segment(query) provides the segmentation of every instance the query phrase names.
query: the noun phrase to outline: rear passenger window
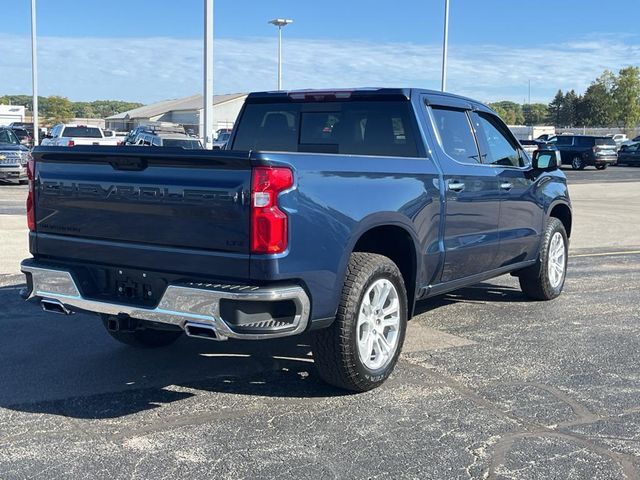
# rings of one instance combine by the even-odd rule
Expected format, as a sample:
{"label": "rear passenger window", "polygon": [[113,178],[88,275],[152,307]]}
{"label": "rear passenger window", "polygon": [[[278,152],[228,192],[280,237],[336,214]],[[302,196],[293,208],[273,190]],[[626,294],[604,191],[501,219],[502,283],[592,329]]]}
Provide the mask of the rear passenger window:
{"label": "rear passenger window", "polygon": [[575,142],[576,146],[585,147],[592,147],[594,144],[594,138],[584,137],[577,136],[579,137],[575,137]]}
{"label": "rear passenger window", "polygon": [[564,136],[560,135],[562,136],[558,136],[556,141],[556,145],[561,146],[569,146],[573,144],[573,137],[571,136]]}
{"label": "rear passenger window", "polygon": [[477,147],[466,112],[462,110],[447,109],[438,107],[432,107],[432,111],[440,138],[445,152],[456,161],[464,163],[479,163],[479,155]]}
{"label": "rear passenger window", "polygon": [[506,128],[498,118],[491,114],[480,112],[481,113],[473,112],[471,116],[482,152],[483,163],[495,165],[521,167],[525,165],[524,158],[520,153],[520,149],[515,139],[505,131]]}

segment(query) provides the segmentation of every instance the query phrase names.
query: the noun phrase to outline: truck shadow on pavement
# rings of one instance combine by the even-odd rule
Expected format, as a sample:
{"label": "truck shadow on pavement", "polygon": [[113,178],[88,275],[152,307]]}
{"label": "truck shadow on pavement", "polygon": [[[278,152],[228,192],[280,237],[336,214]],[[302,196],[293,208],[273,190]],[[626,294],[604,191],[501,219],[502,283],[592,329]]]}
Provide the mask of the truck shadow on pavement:
{"label": "truck shadow on pavement", "polygon": [[90,314],[58,315],[43,312],[37,303],[24,303],[17,294],[23,285],[0,286],[0,320],[6,331],[0,338],[0,407],[17,411],[90,419],[116,418],[160,407],[165,404],[186,400],[204,391],[222,394],[293,398],[345,396],[344,391],[325,385],[315,373],[308,337],[300,337],[257,342],[243,341],[216,342],[183,337],[171,346],[157,349],[137,349],[120,344],[109,336],[98,317]]}
{"label": "truck shadow on pavement", "polygon": [[[0,304],[5,306],[0,315],[5,334],[0,337],[0,386],[0,407],[22,412],[47,414],[86,419],[106,419],[127,416],[175,402],[186,401],[204,392],[235,396],[239,395],[288,398],[331,397],[349,394],[323,383],[315,372],[308,336],[259,342],[239,341],[219,342],[182,338],[169,347],[157,349],[136,349],[119,344],[108,335],[97,316],[86,314],[63,316],[43,312],[37,304],[23,302],[18,295],[20,285],[0,286]],[[482,284],[418,304],[417,314],[455,302],[524,301],[519,290]]]}
{"label": "truck shadow on pavement", "polygon": [[532,302],[524,295],[519,288],[487,283],[480,283],[473,286],[464,288],[447,294],[442,295],[418,302],[415,309],[415,315],[427,312],[443,306],[458,303],[477,303],[500,302],[514,303],[515,302]]}

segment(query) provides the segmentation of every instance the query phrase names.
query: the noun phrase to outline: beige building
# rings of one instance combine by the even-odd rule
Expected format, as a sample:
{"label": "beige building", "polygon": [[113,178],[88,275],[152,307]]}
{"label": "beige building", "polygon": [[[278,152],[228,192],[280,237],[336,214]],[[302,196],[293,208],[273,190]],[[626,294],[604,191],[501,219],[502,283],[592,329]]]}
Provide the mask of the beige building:
{"label": "beige building", "polygon": [[[119,131],[127,131],[151,121],[164,121],[182,124],[187,131],[191,131],[199,137],[203,123],[203,95],[194,95],[184,98],[164,101],[148,105],[117,114],[106,118],[106,128]],[[232,128],[247,95],[243,93],[236,94],[215,95],[213,108],[214,126],[214,131],[220,128]]]}

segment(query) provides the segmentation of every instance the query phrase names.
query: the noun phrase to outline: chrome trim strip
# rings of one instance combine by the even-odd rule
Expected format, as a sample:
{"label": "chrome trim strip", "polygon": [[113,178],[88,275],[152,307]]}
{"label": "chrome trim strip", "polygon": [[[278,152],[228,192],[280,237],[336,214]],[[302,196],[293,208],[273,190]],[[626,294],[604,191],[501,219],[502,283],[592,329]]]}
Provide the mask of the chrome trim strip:
{"label": "chrome trim strip", "polygon": [[[290,336],[302,333],[308,325],[310,313],[310,301],[304,289],[297,285],[282,286],[271,288],[254,287],[229,291],[221,288],[196,288],[178,285],[169,285],[157,307],[152,309],[147,308],[100,301],[84,298],[81,294],[71,272],[60,269],[37,267],[25,262],[21,265],[22,272],[31,274],[33,287],[28,299],[37,298],[58,300],[67,308],[114,315],[125,314],[133,318],[176,325],[184,329],[186,322],[193,322],[213,326],[220,340],[231,338],[254,340]],[[283,332],[244,334],[233,331],[220,315],[219,303],[221,299],[256,301],[268,301],[291,300],[296,304],[296,313],[293,324],[296,328]]]}

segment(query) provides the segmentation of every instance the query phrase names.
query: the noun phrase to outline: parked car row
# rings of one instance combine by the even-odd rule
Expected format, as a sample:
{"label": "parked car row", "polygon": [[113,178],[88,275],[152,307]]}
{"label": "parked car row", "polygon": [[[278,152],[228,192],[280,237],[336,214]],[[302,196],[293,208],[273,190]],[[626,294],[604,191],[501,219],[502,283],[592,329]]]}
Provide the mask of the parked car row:
{"label": "parked car row", "polygon": [[[581,135],[570,133],[566,133],[556,136],[550,136],[546,135],[538,137],[537,140],[521,141],[526,151],[552,147],[557,149],[561,155],[561,161],[563,165],[570,165],[573,169],[581,170],[588,166],[593,166],[597,169],[602,170],[606,169],[610,165],[615,165],[618,161],[618,152],[619,148],[615,138],[612,136],[603,136]],[[617,138],[619,141],[622,137]]]}

